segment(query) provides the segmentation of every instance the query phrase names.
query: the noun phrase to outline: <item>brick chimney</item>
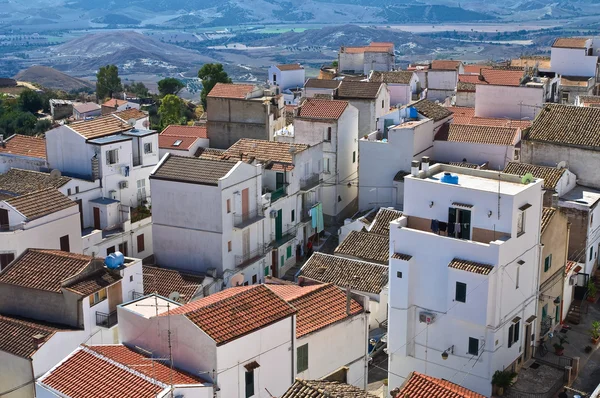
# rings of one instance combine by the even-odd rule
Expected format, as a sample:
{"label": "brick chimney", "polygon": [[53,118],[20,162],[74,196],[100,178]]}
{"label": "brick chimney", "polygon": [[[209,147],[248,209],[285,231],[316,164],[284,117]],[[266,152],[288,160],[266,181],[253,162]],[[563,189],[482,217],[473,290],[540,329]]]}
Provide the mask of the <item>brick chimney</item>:
{"label": "brick chimney", "polygon": [[46,335],[42,334],[37,334],[32,336],[33,344],[33,345],[36,350],[40,348],[43,344],[45,341]]}

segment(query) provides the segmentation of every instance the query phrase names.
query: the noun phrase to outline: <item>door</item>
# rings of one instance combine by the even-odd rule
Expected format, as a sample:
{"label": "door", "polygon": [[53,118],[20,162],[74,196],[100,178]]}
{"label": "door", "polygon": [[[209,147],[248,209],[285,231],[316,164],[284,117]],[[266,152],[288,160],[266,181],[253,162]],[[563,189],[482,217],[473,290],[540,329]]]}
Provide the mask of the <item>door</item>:
{"label": "door", "polygon": [[531,358],[531,324],[527,324],[526,326],[525,339],[525,345],[524,360],[526,361]]}
{"label": "door", "polygon": [[0,230],[5,230],[3,231],[9,230],[9,219],[8,210],[4,209],[0,209]]}
{"label": "door", "polygon": [[250,257],[250,233],[249,229],[244,229],[242,235],[242,241],[243,255],[244,261],[248,260]]}
{"label": "door", "polygon": [[461,209],[459,213],[460,214],[461,232],[461,238],[463,239],[470,240],[471,216],[471,211],[467,210],[463,210]]}
{"label": "door", "polygon": [[109,287],[108,287],[107,291],[109,308],[109,313],[111,313],[117,309],[117,306],[123,302],[121,285],[120,281],[115,284]]}
{"label": "door", "polygon": [[284,173],[280,172],[277,172],[276,175],[276,190],[280,189],[284,184]]}
{"label": "door", "polygon": [[84,223],[83,210],[82,201],[83,200],[79,199],[75,201],[78,205],[80,217],[80,223],[81,229],[84,229]]}
{"label": "door", "polygon": [[94,224],[94,228],[97,229],[101,229],[100,214],[100,210],[98,207],[94,207],[93,210]]}
{"label": "door", "polygon": [[247,188],[242,190],[242,220],[245,221],[249,218],[249,188]]}
{"label": "door", "polygon": [[69,235],[65,235],[65,236],[60,237],[60,250],[66,252],[70,252],[70,248]]}
{"label": "door", "polygon": [[277,215],[275,221],[275,240],[277,241],[281,239],[283,230],[282,229],[282,211],[281,209],[277,211]]}
{"label": "door", "polygon": [[278,276],[277,257],[277,250],[272,250],[272,258],[271,273],[274,278],[277,278]]}

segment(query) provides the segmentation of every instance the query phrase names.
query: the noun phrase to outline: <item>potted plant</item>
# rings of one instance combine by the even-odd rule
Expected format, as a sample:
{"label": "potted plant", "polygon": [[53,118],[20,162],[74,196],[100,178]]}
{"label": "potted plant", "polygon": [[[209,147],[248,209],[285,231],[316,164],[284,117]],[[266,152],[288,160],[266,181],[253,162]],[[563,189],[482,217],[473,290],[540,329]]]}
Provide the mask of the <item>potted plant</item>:
{"label": "potted plant", "polygon": [[590,333],[591,335],[591,339],[593,344],[597,344],[600,340],[600,321],[594,321],[591,325]]}
{"label": "potted plant", "polygon": [[593,349],[592,346],[589,345],[585,347],[585,353],[589,354],[590,353],[591,353]]}
{"label": "potted plant", "polygon": [[492,384],[495,391],[495,395],[502,396],[507,388],[513,385],[515,381],[516,376],[517,376],[516,372],[508,370],[501,371],[497,370],[493,375],[492,380]]}
{"label": "potted plant", "polygon": [[569,343],[566,337],[563,336],[559,334],[558,336],[559,342],[553,345],[555,349],[555,354],[558,356],[562,356],[564,352],[564,344],[568,344]]}
{"label": "potted plant", "polygon": [[597,289],[594,282],[591,280],[590,280],[587,287],[588,289],[588,295],[587,300],[592,303],[593,303],[596,301]]}

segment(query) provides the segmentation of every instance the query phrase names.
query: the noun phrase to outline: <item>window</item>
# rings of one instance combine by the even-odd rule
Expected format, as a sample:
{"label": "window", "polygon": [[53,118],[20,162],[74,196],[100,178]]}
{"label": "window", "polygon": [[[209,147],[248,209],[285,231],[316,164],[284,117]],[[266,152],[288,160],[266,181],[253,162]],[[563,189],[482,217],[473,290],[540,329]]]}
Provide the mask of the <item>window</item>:
{"label": "window", "polygon": [[79,187],[80,186],[76,186],[75,189],[75,193],[79,193],[80,192]]}
{"label": "window", "polygon": [[508,346],[509,348],[515,343],[519,341],[520,333],[520,321],[518,321],[510,326],[509,328],[508,337]]}
{"label": "window", "polygon": [[254,396],[254,370],[250,370],[245,372],[245,397],[248,398]]}
{"label": "window", "polygon": [[124,242],[118,245],[118,251],[122,253],[124,256],[128,256],[128,242]]}
{"label": "window", "polygon": [[264,275],[265,277],[269,275],[269,266],[266,266],[264,269]]}
{"label": "window", "polygon": [[116,249],[115,250],[115,246],[112,246],[106,249],[106,254],[107,256],[113,253],[115,253]]}
{"label": "window", "polygon": [[383,110],[385,106],[385,102],[383,99],[381,102],[381,107]]}
{"label": "window", "polygon": [[562,102],[565,103],[569,101],[569,93],[562,93]]}
{"label": "window", "polygon": [[231,203],[230,199],[227,199],[226,203],[226,207],[227,213],[230,213],[231,211]]}
{"label": "window", "polygon": [[256,284],[257,282],[257,276],[255,273],[252,277],[252,284]]}
{"label": "window", "polygon": [[397,278],[402,278],[402,272],[401,271],[397,271]]}
{"label": "window", "polygon": [[456,282],[455,302],[456,301],[466,303],[466,295],[467,285],[464,283],[460,282]]}
{"label": "window", "polygon": [[231,252],[232,250],[232,242],[230,241],[229,240],[227,244],[228,250],[228,252]]}
{"label": "window", "polygon": [[356,151],[353,151],[352,162],[355,163],[356,163]]}
{"label": "window", "polygon": [[7,266],[13,261],[15,257],[14,253],[4,253],[0,254],[0,270],[4,269]]}
{"label": "window", "polygon": [[134,278],[134,276],[132,275],[130,275],[130,282],[133,282]]}
{"label": "window", "polygon": [[181,145],[182,144],[182,140],[176,140],[173,144],[174,147],[177,147]]}
{"label": "window", "polygon": [[68,188],[67,191],[67,196],[68,196],[72,195],[72,191],[71,188]]}
{"label": "window", "polygon": [[473,355],[479,355],[479,340],[475,338],[469,337],[468,348],[468,354]]}
{"label": "window", "polygon": [[292,245],[288,246],[286,250],[287,252],[287,258],[289,259],[292,255],[292,246],[290,246]]}
{"label": "window", "polygon": [[139,179],[141,180],[137,180],[136,184],[137,186],[137,190],[138,200],[145,200],[146,198],[145,179]]}
{"label": "window", "polygon": [[141,234],[137,236],[137,249],[138,253],[142,252],[146,249],[145,248],[144,234]]}
{"label": "window", "polygon": [[324,158],[323,161],[323,172],[329,174],[330,172],[330,159],[328,158]]}
{"label": "window", "polygon": [[322,162],[320,158],[317,162],[317,171],[319,174],[322,170]]}
{"label": "window", "polygon": [[70,252],[69,235],[65,235],[65,236],[60,237],[60,250],[66,252]]}
{"label": "window", "polygon": [[106,293],[106,289],[99,290],[101,291],[96,292],[89,296],[90,304],[90,306],[93,306],[106,299],[107,295]]}
{"label": "window", "polygon": [[593,247],[590,247],[589,260],[591,261],[593,258]]}
{"label": "window", "polygon": [[[558,324],[560,321],[560,304],[555,306],[555,322]],[[560,295],[559,298],[560,300]]]}
{"label": "window", "polygon": [[144,153],[147,154],[152,153],[152,143],[144,143]]}
{"label": "window", "polygon": [[280,267],[283,267],[285,263],[285,259],[284,255],[281,255],[280,260]]}
{"label": "window", "polygon": [[525,212],[524,211],[520,211],[518,212],[517,223],[517,236],[518,236],[522,235],[525,231],[524,230],[525,216]]}
{"label": "window", "polygon": [[297,348],[297,373],[300,373],[308,369],[308,343]]}
{"label": "window", "polygon": [[114,149],[112,150],[106,151],[106,164],[109,165],[115,164],[118,163],[118,149]]}
{"label": "window", "polygon": [[295,210],[291,210],[291,222],[294,222],[295,220]]}
{"label": "window", "polygon": [[544,265],[544,272],[547,272],[551,267],[552,257],[552,253],[545,258]]}
{"label": "window", "polygon": [[520,266],[521,265],[517,264],[516,273],[516,278],[515,285],[516,285],[515,289],[518,289],[519,287],[520,270]]}
{"label": "window", "polygon": [[330,127],[328,127],[327,132],[326,141],[331,141],[332,132],[332,128]]}

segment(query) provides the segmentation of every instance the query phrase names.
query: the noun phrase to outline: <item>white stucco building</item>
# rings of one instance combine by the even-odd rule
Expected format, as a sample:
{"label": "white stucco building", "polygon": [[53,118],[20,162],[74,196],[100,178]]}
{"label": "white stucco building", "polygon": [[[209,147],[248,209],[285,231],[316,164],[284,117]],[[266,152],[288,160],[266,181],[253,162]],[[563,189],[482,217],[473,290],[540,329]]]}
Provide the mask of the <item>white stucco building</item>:
{"label": "white stucco building", "polygon": [[199,148],[207,148],[210,146],[206,126],[189,126],[169,125],[161,132],[158,138],[159,142],[159,157],[162,158],[167,153],[180,156],[195,156]]}
{"label": "white stucco building", "polygon": [[464,67],[461,61],[451,60],[434,60],[426,71],[426,77],[425,79],[427,91],[426,98],[431,101],[435,101],[444,102],[447,98],[452,96],[455,92],[458,80],[458,76],[464,72]]}
{"label": "white stucco building", "polygon": [[573,38],[557,38],[554,42],[551,49],[551,70],[559,75],[569,76],[592,77],[597,78],[598,74],[598,58],[600,55],[600,43],[596,39],[581,37],[575,37]]}
{"label": "white stucco building", "polygon": [[386,83],[390,94],[390,106],[400,106],[405,105],[417,99],[422,89],[417,74],[412,71],[401,71],[383,72],[371,71],[368,79],[371,82],[377,82]]}
{"label": "white stucco building", "polygon": [[296,104],[301,96],[303,87],[306,79],[304,67],[298,64],[282,64],[271,66],[268,70],[268,83],[272,86],[276,86],[279,90],[279,94],[283,94],[285,103],[288,104]]}
{"label": "white stucco building", "polygon": [[371,70],[380,71],[390,71],[394,69],[395,65],[395,55],[394,44],[386,42],[385,43],[372,42],[368,46],[356,47],[350,47],[342,46],[339,51],[338,56],[338,72],[363,75],[367,75]]}
{"label": "white stucco building", "polygon": [[346,101],[358,110],[358,133],[356,138],[359,138],[375,130],[378,119],[389,112],[390,108],[390,93],[385,83],[377,82],[349,81],[343,80],[336,92],[335,98],[341,100]]}
{"label": "white stucco building", "polygon": [[41,138],[15,134],[5,139],[0,138],[0,173],[5,173],[12,168],[16,168],[39,171],[47,168],[48,166],[46,159],[46,144],[45,139]]}
{"label": "white stucco building", "polygon": [[[389,355],[389,389],[402,385],[403,378],[415,371],[452,381],[486,396],[491,394],[491,379],[494,371],[514,367],[531,356],[533,321],[536,317],[540,250],[540,224],[542,208],[542,181],[538,179],[523,185],[520,177],[489,171],[475,170],[443,165],[435,165],[405,177],[405,199],[403,216],[390,224],[390,279],[388,351]],[[447,359],[441,357],[445,351]]]}

